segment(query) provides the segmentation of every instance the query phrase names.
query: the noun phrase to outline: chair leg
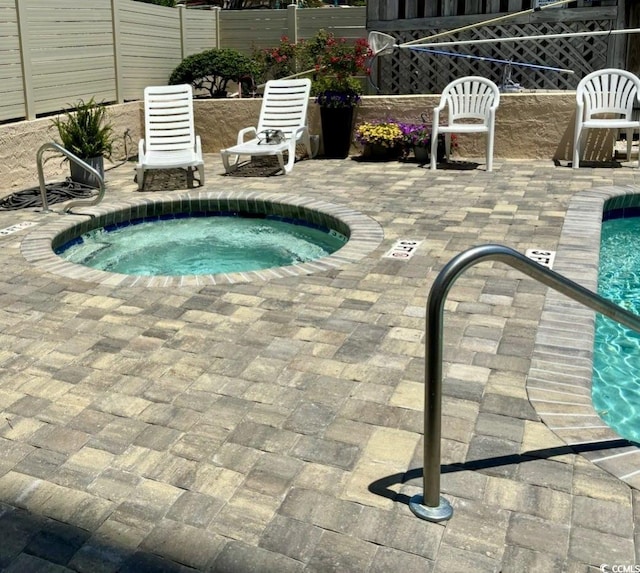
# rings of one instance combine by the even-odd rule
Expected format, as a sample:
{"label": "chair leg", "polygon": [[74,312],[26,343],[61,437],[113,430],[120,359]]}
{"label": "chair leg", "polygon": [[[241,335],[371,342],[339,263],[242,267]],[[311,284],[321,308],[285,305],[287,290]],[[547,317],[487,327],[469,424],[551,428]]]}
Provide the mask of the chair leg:
{"label": "chair leg", "polygon": [[431,136],[431,146],[430,169],[435,171],[437,167],[437,146],[438,138],[437,129],[433,129]]}
{"label": "chair leg", "polygon": [[311,153],[309,157],[313,158],[317,155],[318,151],[319,151],[320,139],[319,135],[310,135],[310,145]]}
{"label": "chair leg", "polygon": [[199,181],[200,187],[204,186],[205,181],[204,166],[205,165],[198,165],[197,167],[199,174]]}
{"label": "chair leg", "polygon": [[145,174],[145,170],[142,168],[137,168],[136,171],[136,176],[138,187],[138,191],[139,191],[143,190],[144,186]]}
{"label": "chair leg", "polygon": [[486,163],[486,168],[487,172],[491,172],[493,168],[493,155],[494,141],[493,132],[489,131],[487,134],[487,138]]}
{"label": "chair leg", "polygon": [[230,154],[223,150],[220,152],[224,167],[226,173],[230,173],[236,169],[239,161],[239,155],[235,155],[235,160],[233,164],[230,164],[229,159]]}
{"label": "chair leg", "polygon": [[187,182],[187,186],[190,190],[191,189],[193,188],[194,174],[194,167],[187,167],[186,170]]}
{"label": "chair leg", "polygon": [[289,155],[286,167],[285,165],[282,152],[276,153],[279,165],[281,169],[285,175],[289,173],[293,167],[293,163],[295,160],[295,152],[292,154],[289,150]]}
{"label": "chair leg", "polygon": [[583,135],[582,131],[580,126],[576,126],[576,130],[574,138],[574,142],[573,159],[572,166],[575,170],[579,168],[581,151],[581,142]]}

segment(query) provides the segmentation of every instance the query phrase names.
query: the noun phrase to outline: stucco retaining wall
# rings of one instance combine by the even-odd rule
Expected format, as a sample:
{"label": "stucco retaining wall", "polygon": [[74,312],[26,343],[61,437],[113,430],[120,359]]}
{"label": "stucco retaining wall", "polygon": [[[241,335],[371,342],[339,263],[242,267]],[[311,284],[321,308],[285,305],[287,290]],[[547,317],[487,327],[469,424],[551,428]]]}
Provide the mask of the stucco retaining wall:
{"label": "stucco retaining wall", "polygon": [[[496,121],[495,158],[567,160],[571,158],[575,107],[575,92],[534,92],[502,95]],[[34,120],[0,125],[0,195],[37,184],[36,152],[43,143],[56,139],[57,134],[51,123],[51,117]],[[201,135],[204,153],[213,153],[235,143],[239,129],[257,122],[261,99],[224,100],[195,100],[196,130]],[[438,95],[417,95],[413,96],[366,96],[359,107],[356,122],[375,119],[393,118],[417,123],[424,112],[430,119],[432,110],[439,100]],[[141,101],[111,106],[109,112],[116,136],[113,161],[118,162],[137,154],[137,145],[143,131],[144,120]],[[457,153],[461,157],[482,157],[484,153],[484,136],[468,135],[459,138],[460,145]],[[56,157],[45,163],[45,176],[47,180],[59,180],[68,174],[68,166]],[[607,143],[598,140],[586,150],[589,159],[609,159],[613,146],[610,137]],[[311,102],[309,109],[309,121],[312,133],[320,134],[319,108]],[[352,151],[357,154],[358,148],[354,146]]]}

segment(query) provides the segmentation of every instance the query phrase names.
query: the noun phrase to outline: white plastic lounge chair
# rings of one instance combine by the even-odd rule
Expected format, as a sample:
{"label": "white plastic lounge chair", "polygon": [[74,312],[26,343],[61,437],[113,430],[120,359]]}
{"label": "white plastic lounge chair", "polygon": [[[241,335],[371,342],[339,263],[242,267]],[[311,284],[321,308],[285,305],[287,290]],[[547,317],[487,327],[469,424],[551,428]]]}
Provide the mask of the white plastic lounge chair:
{"label": "white plastic lounge chair", "polygon": [[[313,157],[317,149],[312,152],[311,139],[307,125],[307,111],[310,94],[311,83],[310,79],[295,79],[291,80],[270,80],[266,85],[257,127],[248,127],[239,131],[236,145],[220,151],[226,173],[232,172],[239,166],[240,156],[266,156],[275,155],[284,174],[288,174],[293,168],[297,143],[303,144],[309,157]],[[286,165],[283,156],[284,152],[288,155]],[[314,138],[315,147],[317,148],[317,138]],[[247,136],[251,137],[245,142]]]}
{"label": "white plastic lounge chair", "polygon": [[[434,108],[431,143],[431,169],[436,170],[438,135],[441,133],[445,134],[445,153],[448,160],[452,133],[487,133],[486,158],[486,170],[492,172],[494,140],[495,114],[496,110],[499,105],[500,95],[497,85],[489,79],[476,76],[467,76],[453,81],[444,88],[438,107]],[[448,114],[448,125],[440,125],[440,114],[446,107]]]}
{"label": "white plastic lounge chair", "polygon": [[[578,83],[576,96],[577,102],[574,141],[573,162],[571,167],[579,169],[582,141],[587,130],[591,128],[625,130],[627,142],[627,161],[630,157],[634,130],[640,131],[640,120],[632,118],[633,107],[636,102],[640,101],[640,79],[633,73],[619,69],[604,69],[588,74]],[[612,118],[593,117],[599,114],[607,114],[617,116]]]}
{"label": "white plastic lounge chair", "polygon": [[204,165],[200,137],[195,135],[192,86],[185,84],[169,86],[152,86],[144,89],[145,139],[141,139],[139,143],[137,174],[138,190],[143,189],[145,170],[156,169],[186,168],[188,187],[193,187],[193,172],[197,169],[199,173],[199,184],[204,185]]}

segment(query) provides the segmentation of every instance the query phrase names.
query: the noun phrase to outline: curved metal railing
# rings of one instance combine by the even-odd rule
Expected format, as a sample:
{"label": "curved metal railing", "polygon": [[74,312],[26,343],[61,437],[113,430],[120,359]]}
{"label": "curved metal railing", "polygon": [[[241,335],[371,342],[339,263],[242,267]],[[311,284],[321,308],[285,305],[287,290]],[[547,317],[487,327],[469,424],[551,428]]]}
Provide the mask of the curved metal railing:
{"label": "curved metal railing", "polygon": [[80,206],[93,206],[99,204],[103,199],[105,192],[105,185],[103,176],[95,169],[66,149],[60,145],[54,142],[47,142],[40,147],[37,152],[37,162],[38,176],[43,208],[41,212],[51,212],[46,195],[46,189],[44,177],[42,156],[45,150],[52,149],[62,154],[88,171],[97,178],[99,186],[99,190],[97,195],[91,199],[71,201],[64,207],[63,212],[68,213],[73,207]]}
{"label": "curved metal railing", "polygon": [[509,247],[491,244],[471,248],[457,255],[442,269],[432,285],[427,303],[425,354],[425,381],[423,475],[423,495],[414,495],[409,502],[410,510],[419,518],[431,521],[442,521],[451,518],[453,510],[449,502],[440,495],[442,379],[443,321],[445,299],[454,282],[465,270],[478,263],[490,260],[498,261],[506,264],[592,309],[640,333],[640,316],[630,312],[563,276],[542,266]]}

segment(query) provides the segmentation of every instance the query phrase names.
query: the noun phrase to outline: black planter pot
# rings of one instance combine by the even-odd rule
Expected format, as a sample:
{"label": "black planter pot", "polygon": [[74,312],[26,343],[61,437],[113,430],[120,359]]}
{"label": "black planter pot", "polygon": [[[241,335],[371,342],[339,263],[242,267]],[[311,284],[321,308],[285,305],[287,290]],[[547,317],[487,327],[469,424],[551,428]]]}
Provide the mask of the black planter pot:
{"label": "black planter pot", "polygon": [[[96,176],[74,161],[70,161],[70,172],[72,181],[91,187],[97,188],[100,186]],[[83,159],[85,163],[92,167],[104,178],[104,160],[102,156]]]}
{"label": "black planter pot", "polygon": [[329,108],[321,107],[320,111],[324,152],[324,157],[331,158],[339,158],[343,159],[348,157],[351,144],[353,128],[354,107],[344,108]]}

